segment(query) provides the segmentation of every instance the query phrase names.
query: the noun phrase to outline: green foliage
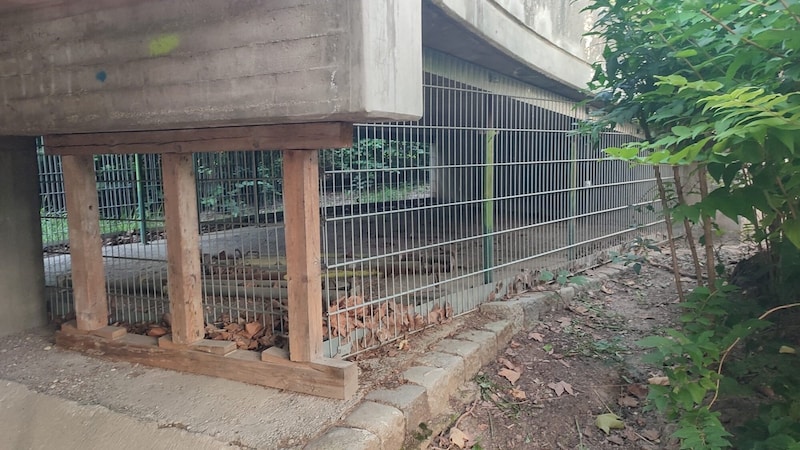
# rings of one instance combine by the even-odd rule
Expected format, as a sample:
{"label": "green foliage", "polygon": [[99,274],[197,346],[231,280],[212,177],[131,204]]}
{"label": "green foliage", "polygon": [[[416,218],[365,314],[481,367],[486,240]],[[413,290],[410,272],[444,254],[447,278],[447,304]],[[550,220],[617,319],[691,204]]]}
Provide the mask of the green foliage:
{"label": "green foliage", "polygon": [[[685,304],[681,327],[642,341],[641,345],[651,349],[650,361],[659,366],[670,380],[670,386],[653,386],[650,393],[651,405],[677,421],[682,448],[729,448],[731,436],[720,423],[719,414],[709,407],[716,394],[753,391],[752,380],[767,381],[780,395],[763,405],[757,418],[736,434],[736,448],[797,448],[800,435],[792,419],[800,381],[793,371],[783,369],[788,360],[776,350],[777,336],[766,321],[752,319],[767,305],[785,304],[796,299],[800,246],[800,81],[800,0],[595,0],[587,8],[598,15],[593,33],[605,41],[604,63],[595,64],[595,73],[590,86],[601,109],[580,128],[595,137],[618,124],[633,123],[641,129],[643,141],[605,150],[609,156],[636,164],[701,167],[713,179],[715,188],[697,203],[676,205],[670,201],[674,218],[697,222],[700,217],[715,217],[719,211],[735,220],[743,216],[753,223],[754,239],[769,249],[766,286],[758,289],[766,295],[760,303],[744,298],[726,283],[718,281],[714,292],[706,287],[696,288]],[[721,360],[737,339],[744,339],[744,349],[730,363],[729,372],[717,373]],[[623,257],[635,265],[637,254]]]}
{"label": "green foliage", "polygon": [[539,280],[547,283],[554,281],[561,286],[565,286],[569,283],[577,285],[582,285],[589,281],[587,277],[580,275],[572,275],[568,270],[560,270],[554,273],[554,272],[546,270],[539,271]]}
{"label": "green foliage", "polygon": [[[427,167],[430,155],[428,145],[416,142],[378,139],[363,139],[356,141],[354,147],[322,150],[319,155],[320,176],[327,190],[340,192],[349,191],[357,193],[361,202],[378,202],[405,199],[415,186],[427,181]],[[243,161],[228,153],[222,153],[210,158],[204,156],[198,157],[197,169],[201,179],[200,204],[205,210],[235,216],[253,212],[256,201],[270,205],[282,198],[283,186],[282,155],[278,152],[272,152],[254,162],[248,158]]]}
{"label": "green foliage", "polygon": [[429,150],[428,145],[416,142],[378,139],[360,139],[353,147],[324,150],[320,155],[320,168],[325,172],[332,189],[337,190],[345,189],[362,192],[393,181],[401,181],[408,184],[417,184],[425,180],[426,174],[425,168],[429,161]]}
{"label": "green foliage", "polygon": [[787,239],[800,247],[800,223],[797,216],[800,199],[800,160],[797,152],[800,141],[800,37],[800,3],[796,0],[736,1],[693,0],[676,2],[671,0],[595,0],[588,8],[600,16],[594,32],[606,40],[605,64],[595,64],[595,76],[590,86],[603,106],[593,121],[583,124],[583,130],[594,135],[619,123],[632,122],[641,127],[645,137],[644,141],[606,150],[611,157],[627,160],[635,164],[704,165],[719,187],[700,203],[681,206],[681,217],[715,216],[717,211],[736,219],[740,216],[766,225],[757,230],[759,239]]}
{"label": "green foliage", "polygon": [[636,274],[640,274],[643,263],[647,262],[650,252],[661,252],[661,250],[652,239],[637,236],[634,241],[625,246],[622,253],[618,252],[609,252],[613,263],[622,263],[626,266],[630,265]]}

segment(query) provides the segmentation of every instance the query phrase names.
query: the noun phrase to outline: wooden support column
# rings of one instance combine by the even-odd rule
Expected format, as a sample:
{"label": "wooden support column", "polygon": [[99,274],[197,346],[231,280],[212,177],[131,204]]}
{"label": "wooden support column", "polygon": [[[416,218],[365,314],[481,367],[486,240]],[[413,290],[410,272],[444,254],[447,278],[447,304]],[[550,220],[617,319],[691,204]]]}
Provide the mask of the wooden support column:
{"label": "wooden support column", "polygon": [[322,354],[322,306],[320,252],[320,230],[318,172],[318,150],[285,150],[283,154],[284,176],[284,212],[288,291],[289,347],[291,361],[308,362],[320,358]]}
{"label": "wooden support column", "polygon": [[88,331],[96,330],[108,325],[108,309],[105,285],[105,277],[102,256],[102,245],[99,221],[99,210],[93,155],[69,156],[65,155],[62,159],[62,165],[64,180],[69,234],[74,305],[76,316],[76,325],[79,330]]}
{"label": "wooden support column", "polygon": [[172,326],[172,340],[174,344],[189,345],[204,338],[204,321],[202,305],[202,287],[195,177],[191,154],[166,153],[162,155],[162,166],[167,242],[168,276],[168,289]]}

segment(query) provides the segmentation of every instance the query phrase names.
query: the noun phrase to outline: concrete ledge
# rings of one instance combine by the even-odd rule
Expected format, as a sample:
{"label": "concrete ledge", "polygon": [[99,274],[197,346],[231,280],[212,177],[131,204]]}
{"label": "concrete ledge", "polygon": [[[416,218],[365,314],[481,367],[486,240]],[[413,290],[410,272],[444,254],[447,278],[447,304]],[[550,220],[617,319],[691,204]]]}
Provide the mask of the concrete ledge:
{"label": "concrete ledge", "polygon": [[405,418],[402,411],[394,407],[378,403],[367,401],[358,406],[354,411],[352,411],[344,421],[345,425],[366,430],[379,437],[382,450],[401,450],[405,435]]}
{"label": "concrete ledge", "polygon": [[382,450],[381,441],[376,435],[364,429],[354,428],[335,427],[330,429],[324,434],[304,447],[307,450],[334,450],[338,449],[347,450]]}
{"label": "concrete ledge", "polygon": [[463,375],[452,371],[447,371],[443,368],[423,366],[416,366],[410,368],[403,372],[403,377],[410,382],[422,386],[426,389],[427,395],[428,406],[430,413],[434,416],[438,415],[444,412],[449,405],[449,400],[450,394],[456,391],[459,386],[463,383]]}
{"label": "concrete ledge", "polygon": [[371,392],[366,397],[366,399],[394,407],[402,411],[405,419],[405,425],[406,433],[416,431],[420,424],[426,422],[431,417],[426,389],[422,386],[411,384],[406,384],[394,389],[388,390],[384,389]]}
{"label": "concrete ledge", "polygon": [[522,330],[522,322],[521,320],[517,323],[507,320],[502,320],[485,324],[482,328],[495,334],[497,342],[498,348],[507,345],[512,339],[515,334]]}
{"label": "concrete ledge", "polygon": [[460,356],[464,362],[464,370],[465,374],[474,374],[480,369],[482,365],[479,353],[480,348],[478,344],[474,342],[464,340],[448,339],[444,339],[437,344],[432,349],[436,351]]}
{"label": "concrete ledge", "polygon": [[473,375],[466,373],[464,360],[461,356],[435,351],[430,352],[427,352],[415,360],[416,363],[423,366],[436,367],[444,369],[449,374],[455,374],[462,382],[467,380]]}
{"label": "concrete ledge", "polygon": [[499,349],[496,335],[494,333],[486,331],[470,330],[461,333],[455,336],[455,338],[472,342],[478,345],[479,349],[477,353],[480,361],[480,366],[487,364],[492,361],[493,361]]}

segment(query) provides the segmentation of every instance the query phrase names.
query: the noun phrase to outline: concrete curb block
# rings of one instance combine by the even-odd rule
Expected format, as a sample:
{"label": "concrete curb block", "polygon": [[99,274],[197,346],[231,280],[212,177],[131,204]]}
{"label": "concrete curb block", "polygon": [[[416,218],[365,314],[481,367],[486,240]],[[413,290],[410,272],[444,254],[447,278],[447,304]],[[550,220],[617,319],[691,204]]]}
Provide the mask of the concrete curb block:
{"label": "concrete curb block", "polygon": [[556,291],[530,293],[514,300],[486,303],[480,306],[481,313],[501,319],[483,325],[480,330],[469,330],[438,342],[426,353],[415,360],[416,365],[409,368],[402,375],[409,382],[394,389],[377,390],[366,395],[365,400],[342,421],[346,427],[334,427],[308,445],[305,449],[392,450],[425,446],[426,442],[404,442],[405,437],[420,431],[422,423],[431,436],[437,436],[449,422],[436,419],[447,413],[451,397],[455,396],[463,384],[473,378],[483,366],[494,360],[516,333],[535,324],[544,313],[565,308],[578,293],[597,288],[607,279],[629,269],[619,265],[607,265],[592,271],[587,281],[579,285],[569,284]]}

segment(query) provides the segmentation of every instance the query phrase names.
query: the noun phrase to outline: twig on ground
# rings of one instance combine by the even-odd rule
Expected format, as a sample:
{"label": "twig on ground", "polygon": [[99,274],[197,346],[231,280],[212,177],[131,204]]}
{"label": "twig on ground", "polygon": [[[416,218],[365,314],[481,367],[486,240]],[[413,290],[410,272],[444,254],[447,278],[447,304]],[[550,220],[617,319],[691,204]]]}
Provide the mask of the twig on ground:
{"label": "twig on ground", "polygon": [[474,418],[473,412],[478,403],[478,400],[475,400],[467,411],[466,411],[457,419],[452,427],[453,428],[458,428],[459,425],[463,418],[468,415],[472,415]]}

